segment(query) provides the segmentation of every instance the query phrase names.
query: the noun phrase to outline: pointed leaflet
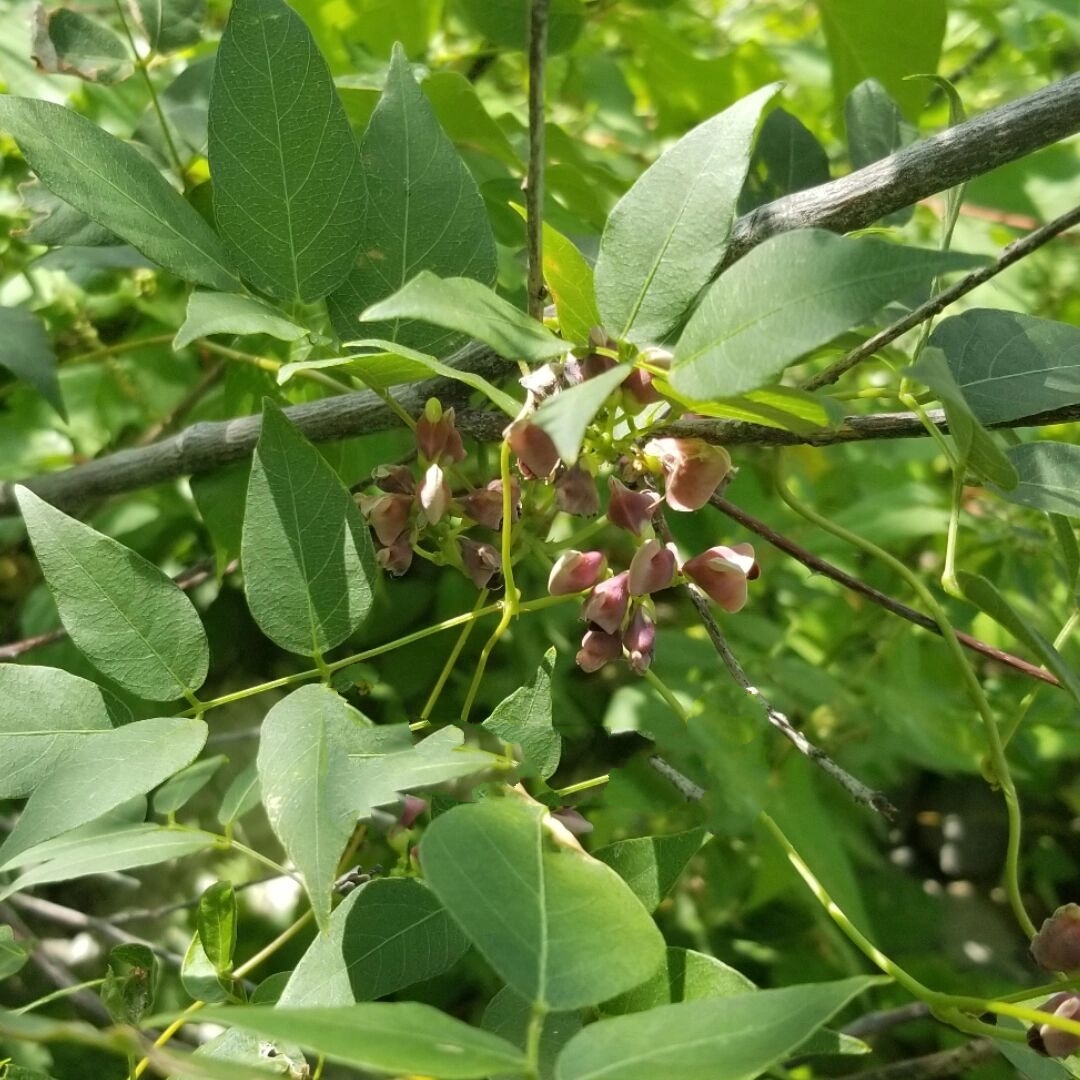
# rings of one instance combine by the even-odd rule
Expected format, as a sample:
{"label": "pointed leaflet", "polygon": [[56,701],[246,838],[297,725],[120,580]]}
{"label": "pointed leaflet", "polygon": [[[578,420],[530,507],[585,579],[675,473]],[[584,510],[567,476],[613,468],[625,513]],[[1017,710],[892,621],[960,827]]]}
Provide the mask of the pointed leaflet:
{"label": "pointed leaflet", "polygon": [[561,739],[552,722],[551,678],[556,654],[554,648],[548,650],[530,685],[520,687],[498,705],[482,726],[508,743],[521,745],[524,753],[524,763],[543,779],[550,777],[558,767],[561,753]]}
{"label": "pointed leaflet", "polygon": [[776,83],[759,90],[692,130],[655,162],[612,210],[602,237],[595,272],[596,294],[603,323],[609,334],[643,344],[660,342],[679,322],[700,291],[708,284],[723,256],[750,158],[753,139],[763,109],[780,88]]}
{"label": "pointed leaflet", "polygon": [[654,911],[676,883],[689,861],[701,847],[706,834],[704,827],[675,834],[642,837],[619,841],[595,851],[595,857],[612,867],[628,885],[647,910]]}
{"label": "pointed leaflet", "polygon": [[237,906],[234,888],[230,882],[218,881],[207,888],[200,897],[197,909],[197,930],[198,938],[207,957],[218,973],[228,972],[232,966],[237,934]]}
{"label": "pointed leaflet", "polygon": [[209,782],[220,767],[228,761],[227,756],[218,754],[198,761],[177,773],[155,793],[152,802],[154,813],[167,815],[174,814],[185,805]]}
{"label": "pointed leaflet", "polygon": [[986,261],[982,257],[905,247],[872,237],[846,238],[823,230],[807,229],[785,233],[766,240],[738,262],[711,286],[678,340],[669,381],[677,392],[701,400],[737,395],[766,385],[797,359],[845,331],[864,323],[889,302],[903,298],[941,273],[974,267]]}
{"label": "pointed leaflet", "polygon": [[294,428],[279,408],[267,399],[264,406],[262,429],[253,460],[246,502],[241,551],[247,599],[252,613],[263,632],[284,649],[307,655],[320,654],[340,643],[360,626],[371,608],[376,569],[370,537],[351,496],[325,458]]}
{"label": "pointed leaflet", "polygon": [[757,990],[755,984],[740,972],[711,956],[679,947],[668,947],[664,964],[645,982],[625,993],[602,1004],[601,1011],[604,1015],[621,1015],[646,1011],[658,1006],[687,1001],[736,996]]}
{"label": "pointed leaflet", "polygon": [[149,791],[197,757],[207,737],[207,726],[202,720],[177,718],[144,719],[85,738],[64,756],[34,790],[12,832],[0,849],[0,866],[30,848],[95,819],[137,795]]}
{"label": "pointed leaflet", "polygon": [[597,375],[577,385],[562,391],[544,401],[532,418],[533,423],[547,432],[564,462],[569,465],[576,464],[587,428],[610,396],[630,375],[632,368],[624,364]]}
{"label": "pointed leaflet", "polygon": [[197,612],[184,592],[158,568],[133,551],[59,511],[21,485],[15,492],[34,550],[64,626],[77,648],[104,674],[129,691],[152,701],[170,701],[197,690],[206,676],[209,659],[208,642]]}
{"label": "pointed leaflet", "polygon": [[287,342],[296,342],[308,336],[309,331],[286,318],[274,307],[250,296],[232,293],[219,293],[194,290],[189,297],[185,319],[173,342],[173,349],[180,350],[197,338],[217,334],[243,335],[265,334]]}
{"label": "pointed leaflet", "polygon": [[331,905],[331,891],[339,859],[356,825],[355,769],[348,757],[366,721],[331,689],[320,685],[303,686],[272,707],[262,723],[257,763],[262,799],[270,824],[302,878],[320,929],[328,929]]}
{"label": "pointed leaflet", "polygon": [[234,290],[240,285],[224,246],[205,220],[164,178],[153,163],[132,146],[120,141],[74,111],[49,102],[13,97],[0,97],[0,129],[14,137],[33,171],[53,193],[117,235],[160,266],[186,280],[224,291]]}
{"label": "pointed leaflet", "polygon": [[928,342],[942,351],[964,397],[972,411],[984,425],[1008,421],[1080,402],[1080,327],[1015,312],[987,309],[974,309],[946,319],[936,326]]}
{"label": "pointed leaflet", "polygon": [[[356,336],[358,317],[367,307],[399,290],[420,271],[429,271],[441,277],[466,277],[491,286],[496,276],[495,244],[483,200],[475,182],[414,79],[402,47],[396,45],[386,83],[361,144],[362,172],[353,183],[362,218],[361,242],[349,275],[327,300],[336,333],[344,339]],[[371,336],[386,338],[421,351],[447,355],[458,337],[410,315],[370,330]]]}
{"label": "pointed leaflet", "polygon": [[357,181],[360,165],[355,139],[325,63],[303,21],[281,0],[235,0],[217,52],[209,109],[209,159],[212,176],[215,220],[244,277],[258,288],[282,300],[315,301],[330,292],[346,274],[359,242],[361,220]]}
{"label": "pointed leaflet", "polygon": [[4,762],[0,775],[0,798],[20,798],[28,796],[65,753],[97,731],[107,730],[130,722],[132,716],[128,707],[110,693],[93,683],[58,669],[5,663],[0,665],[0,761]]}
{"label": "pointed leaflet", "polygon": [[0,980],[5,979],[18,972],[24,965],[28,958],[28,952],[22,945],[14,940],[14,933],[11,927],[6,925],[0,925]]}
{"label": "pointed leaflet", "polygon": [[1006,455],[1016,469],[1020,481],[1014,489],[997,492],[1009,501],[1038,510],[1063,515],[1070,518],[1080,518],[1080,447],[1074,444],[1047,440],[1021,444],[1007,449]]}
{"label": "pointed leaflet", "polygon": [[436,976],[451,967],[469,948],[468,940],[428,887],[418,879],[375,878],[348,895],[331,915],[328,933],[317,936],[297,965],[279,999],[280,1006],[331,1006],[376,999]]}
{"label": "pointed leaflet", "polygon": [[751,1080],[785,1058],[855,996],[888,980],[878,977],[859,976],[836,982],[802,985],[743,994],[735,997],[684,1002],[590,1024],[566,1046],[558,1061],[557,1080],[598,1080],[602,1077],[616,1077],[620,1080],[655,1080],[660,1076],[677,1076],[682,1080]]}
{"label": "pointed leaflet", "polygon": [[23,308],[0,307],[0,365],[41,394],[66,422],[67,416],[58,381],[56,357],[41,317]]}
{"label": "pointed leaflet", "polygon": [[526,1065],[523,1054],[504,1040],[469,1026],[428,1005],[411,1002],[371,1003],[329,1008],[291,1009],[261,1006],[205,1008],[202,1015],[211,1022],[238,1027],[273,1040],[286,1039],[338,1063],[391,1074],[418,1073],[449,1080],[480,1080],[493,1073],[520,1070]]}
{"label": "pointed leaflet", "polygon": [[645,980],[663,960],[664,940],[647,913],[615,871],[554,835],[546,823],[545,808],[509,797],[458,806],[433,820],[421,841],[421,862],[429,884],[499,975],[520,994],[557,1011],[596,1004]]}
{"label": "pointed leaflet", "polygon": [[481,341],[505,358],[540,362],[560,356],[568,350],[568,344],[490,289],[467,277],[441,278],[428,271],[422,271],[395,294],[364,311],[360,317],[362,322],[390,319],[417,319],[455,330]]}

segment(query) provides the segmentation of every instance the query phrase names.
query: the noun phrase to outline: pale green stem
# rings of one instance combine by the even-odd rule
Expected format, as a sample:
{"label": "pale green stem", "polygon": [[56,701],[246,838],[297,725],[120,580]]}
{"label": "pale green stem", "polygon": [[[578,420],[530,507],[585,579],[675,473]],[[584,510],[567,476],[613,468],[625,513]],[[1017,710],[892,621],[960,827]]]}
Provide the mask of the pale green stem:
{"label": "pale green stem", "polygon": [[656,674],[650,667],[645,671],[644,676],[684,724],[688,723],[688,714],[673,692]]}
{"label": "pale green stem", "polygon": [[[199,345],[214,355],[253,366],[265,371],[276,374],[283,365],[281,361],[244,352],[203,339],[199,339]],[[313,369],[301,369],[296,372],[297,377],[316,382],[338,394],[352,394],[354,389],[321,371]]]}
{"label": "pale green stem", "polygon": [[[430,726],[429,718],[461,653],[469,638],[476,624],[475,620],[464,625],[452,650],[420,714],[420,722],[412,725],[412,730],[419,730]],[[475,612],[483,607],[489,594],[487,589],[482,589],[473,610]]]}
{"label": "pale green stem", "polygon": [[[1002,740],[1003,748],[1007,746],[1024,720],[1040,689],[1042,684],[1038,682],[1027,694],[1021,702],[1014,717],[1002,732]],[[1070,639],[1080,620],[1080,607],[1074,609],[1055,638],[1053,643],[1055,650],[1060,650]]]}
{"label": "pale green stem", "polygon": [[287,869],[273,860],[254,849],[229,836],[227,840],[230,848],[239,851],[270,869],[281,876],[296,879],[295,875]]}
{"label": "pale green stem", "polygon": [[830,520],[799,500],[786,488],[778,472],[776,487],[781,499],[795,512],[826,531],[885,563],[903,578],[920,599],[940,629],[945,644],[959,668],[969,694],[982,720],[988,744],[990,762],[1005,801],[1008,821],[1008,840],[1005,873],[1006,888],[1015,917],[1029,938],[1034,937],[1036,931],[1024,905],[1019,885],[1018,869],[1022,823],[1017,795],[1011,776],[997,722],[975,673],[969,664],[953,627],[939,603],[917,574],[885,550]]}
{"label": "pale green stem", "polygon": [[963,470],[955,467],[953,475],[953,485],[944,564],[941,580],[942,587],[947,594],[958,599],[964,599],[956,574],[956,554],[958,541],[959,523],[963,493]]}
{"label": "pale green stem", "polygon": [[63,987],[12,1011],[14,1015],[23,1015],[51,1002],[69,996],[82,990],[89,989],[102,985],[105,981],[102,977],[70,986]]}
{"label": "pale green stem", "polygon": [[540,1060],[540,1048],[544,1024],[548,1010],[547,1006],[540,1002],[532,1002],[529,1022],[526,1034],[526,1043],[525,1050],[527,1062],[527,1074],[532,1080],[536,1080],[539,1076]]}
{"label": "pale green stem", "polygon": [[610,778],[610,774],[603,774],[603,775],[590,778],[554,791],[554,794],[561,798],[600,786],[609,782]]}

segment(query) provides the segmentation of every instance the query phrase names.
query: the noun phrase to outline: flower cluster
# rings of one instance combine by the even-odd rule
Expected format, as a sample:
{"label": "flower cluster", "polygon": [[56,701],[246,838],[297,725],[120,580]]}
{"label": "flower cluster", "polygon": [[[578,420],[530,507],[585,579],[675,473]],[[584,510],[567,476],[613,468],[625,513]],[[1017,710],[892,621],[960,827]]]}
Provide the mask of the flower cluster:
{"label": "flower cluster", "polygon": [[[1038,965],[1048,971],[1074,974],[1080,971],[1080,905],[1071,903],[1059,907],[1043,924],[1031,943],[1031,953]],[[1031,1025],[1027,1034],[1028,1044],[1039,1053],[1054,1058],[1067,1057],[1080,1050],[1080,1036],[1059,1029],[1048,1023]],[[1066,1020],[1080,1021],[1080,994],[1069,991],[1057,993],[1038,1007],[1038,1011]]]}

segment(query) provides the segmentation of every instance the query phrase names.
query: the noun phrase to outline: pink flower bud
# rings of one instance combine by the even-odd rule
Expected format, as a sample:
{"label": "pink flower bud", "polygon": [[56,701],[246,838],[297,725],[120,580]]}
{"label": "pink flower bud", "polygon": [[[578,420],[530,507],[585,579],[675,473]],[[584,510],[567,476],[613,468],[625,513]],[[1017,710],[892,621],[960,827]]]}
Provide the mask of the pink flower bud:
{"label": "pink flower bud", "polygon": [[[1028,1045],[1042,1055],[1054,1058],[1065,1058],[1076,1052],[1080,1047],[1080,1036],[1059,1029],[1046,1023],[1039,1025],[1033,1025],[1028,1029],[1027,1036]],[[1039,1011],[1061,1018],[1075,1021],[1080,1020],[1080,994],[1069,992],[1062,992],[1055,995],[1039,1006]]]}
{"label": "pink flower bud", "polygon": [[411,471],[406,465],[380,465],[373,471],[372,478],[374,484],[382,491],[388,493],[412,495],[415,491],[415,481]]}
{"label": "pink flower bud", "polygon": [[416,423],[415,436],[419,453],[424,462],[448,465],[462,461],[466,456],[461,437],[455,426],[455,413],[452,407],[443,412],[441,404],[433,398],[426,403],[424,411]]}
{"label": "pink flower bud", "polygon": [[463,537],[459,542],[463,566],[466,573],[477,588],[484,589],[501,571],[501,564],[499,552],[494,546],[488,543],[474,541]]}
{"label": "pink flower bud", "polygon": [[382,544],[389,546],[408,528],[409,517],[412,505],[412,498],[405,494],[384,493],[376,496],[359,495],[359,507],[362,514]]}
{"label": "pink flower bud", "polygon": [[637,597],[647,595],[670,587],[674,579],[676,564],[675,553],[655,539],[648,539],[637,550],[631,562],[629,570],[629,589],[631,596]]}
{"label": "pink flower bud", "polygon": [[755,579],[759,573],[752,546],[748,544],[738,544],[731,547],[721,545],[715,546],[687,561],[683,566],[683,572],[716,603],[728,613],[738,612],[747,602],[747,581]]}
{"label": "pink flower bud", "polygon": [[559,462],[559,455],[550,437],[544,430],[527,420],[515,420],[506,430],[505,436],[518,459],[523,473],[527,478],[548,479]]}
{"label": "pink flower bud", "polygon": [[585,380],[591,379],[612,369],[617,366],[617,360],[602,353],[590,352],[580,362],[581,370]]}
{"label": "pink flower bud", "polygon": [[598,670],[610,661],[620,659],[622,655],[622,645],[618,635],[605,633],[599,630],[591,629],[584,634],[581,648],[576,656],[576,663],[584,671],[590,673]]}
{"label": "pink flower bud", "polygon": [[657,492],[646,490],[636,491],[629,488],[614,476],[609,476],[608,481],[610,497],[607,515],[611,523],[638,536],[642,534],[654,515],[661,501],[661,497]]}
{"label": "pink flower bud", "polygon": [[646,454],[658,458],[665,476],[665,496],[669,506],[678,511],[694,511],[704,506],[731,470],[731,459],[724,449],[693,438],[663,438],[649,441],[644,448]]}
{"label": "pink flower bud", "polygon": [[397,824],[406,829],[410,828],[421,815],[427,811],[428,805],[426,801],[414,795],[406,795],[400,817]]}
{"label": "pink flower bud", "polygon": [[576,838],[592,832],[595,827],[574,807],[561,807],[551,811],[551,815],[556,819]]}
{"label": "pink flower bud", "polygon": [[452,497],[442,469],[438,464],[432,464],[427,470],[418,494],[418,499],[427,522],[433,525],[438,523],[447,512]]}
{"label": "pink flower bud", "polygon": [[638,605],[622,638],[622,644],[629,655],[630,666],[638,675],[643,675],[651,665],[655,649],[656,628],[654,623],[643,607]]}
{"label": "pink flower bud", "polygon": [[379,548],[376,553],[376,561],[383,570],[395,577],[401,576],[407,572],[413,562],[413,551],[408,532],[404,532],[388,546]]}
{"label": "pink flower bud", "polygon": [[548,590],[551,595],[567,595],[593,588],[598,583],[606,568],[606,557],[602,552],[596,551],[583,552],[570,550],[563,553],[553,567],[549,577]]}
{"label": "pink flower bud", "polygon": [[623,405],[635,413],[645,406],[665,400],[652,384],[654,376],[651,372],[635,367],[624,382],[621,388],[625,396]]}
{"label": "pink flower bud", "polygon": [[555,485],[555,497],[558,508],[567,513],[578,516],[595,516],[599,511],[599,498],[594,477],[578,464],[565,470],[557,479]]}
{"label": "pink flower bud", "polygon": [[617,634],[624,620],[628,609],[630,597],[627,570],[611,578],[601,582],[595,586],[583,605],[581,616],[585,621],[595,624],[609,634]]}
{"label": "pink flower bud", "polygon": [[1047,971],[1071,973],[1080,970],[1080,905],[1071,903],[1060,907],[1045,921],[1031,943],[1031,952],[1038,965]]}

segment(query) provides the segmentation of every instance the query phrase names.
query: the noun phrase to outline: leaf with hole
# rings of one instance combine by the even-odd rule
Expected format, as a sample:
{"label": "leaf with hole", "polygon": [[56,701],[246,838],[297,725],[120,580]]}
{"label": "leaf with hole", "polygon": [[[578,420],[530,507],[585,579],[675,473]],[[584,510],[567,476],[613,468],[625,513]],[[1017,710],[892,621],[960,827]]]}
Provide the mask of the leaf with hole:
{"label": "leaf with hole", "polygon": [[53,193],[115,234],[160,266],[186,280],[224,291],[234,290],[239,283],[230,257],[219,238],[194,208],[165,179],[154,164],[135,149],[72,110],[49,102],[13,97],[0,97],[0,128],[16,139],[29,166]]}
{"label": "leaf with hole", "polygon": [[206,677],[209,661],[208,641],[198,614],[188,597],[167,575],[140,555],[51,506],[27,488],[16,487],[16,496],[36,555],[62,621],[73,643],[101,672],[131,692],[152,701],[171,701],[197,691]]}
{"label": "leaf with hole", "polygon": [[[394,294],[422,270],[444,277],[462,277],[492,286],[497,274],[495,244],[484,203],[476,183],[413,77],[405,52],[399,43],[394,49],[385,87],[361,143],[362,172],[354,183],[362,225],[360,242],[347,277],[327,300],[335,331],[343,340],[356,336],[359,316],[373,304]],[[385,338],[421,351],[446,355],[461,342],[459,335],[414,315],[404,315],[367,329],[373,337]]]}
{"label": "leaf with hole", "polygon": [[213,181],[214,219],[244,278],[261,291],[282,300],[312,302],[332,291],[348,272],[361,236],[360,159],[355,140],[326,64],[302,19],[282,0],[235,0],[218,48],[209,105],[208,154]]}
{"label": "leaf with hole", "polygon": [[284,649],[307,655],[319,655],[339,644],[363,624],[372,606],[377,571],[371,538],[352,497],[325,458],[299,433],[277,406],[267,399],[264,404],[262,428],[252,465],[246,500],[241,550],[245,589],[251,613],[265,634]]}

